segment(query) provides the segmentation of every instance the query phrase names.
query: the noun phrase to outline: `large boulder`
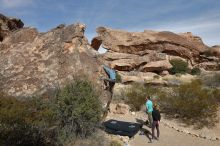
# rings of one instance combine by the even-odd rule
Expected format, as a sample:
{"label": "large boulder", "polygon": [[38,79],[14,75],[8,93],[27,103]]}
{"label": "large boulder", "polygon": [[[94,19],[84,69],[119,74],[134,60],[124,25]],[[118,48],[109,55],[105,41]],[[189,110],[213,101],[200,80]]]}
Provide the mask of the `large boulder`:
{"label": "large boulder", "polygon": [[[161,32],[153,31],[146,30],[142,32],[128,32],[120,30],[112,29],[104,27],[98,27],[97,30],[98,36],[93,39],[91,46],[97,51],[102,44],[103,48],[107,49],[107,52],[99,56],[99,57],[103,59],[105,63],[109,64],[113,68],[119,71],[125,71],[129,72],[133,71],[146,72],[153,72],[164,76],[169,74],[168,71],[172,66],[169,62],[173,59],[180,59],[188,63],[188,67],[192,69],[197,66],[207,70],[218,70],[219,54],[219,45],[211,48],[204,44],[201,38],[197,36],[194,36],[191,32],[176,34],[171,32],[165,31]],[[139,82],[143,80],[137,76],[124,76],[125,83],[126,82],[134,81]]]}
{"label": "large boulder", "polygon": [[133,71],[129,72],[123,71],[119,71],[121,72],[117,72],[120,74],[121,78],[121,82],[125,84],[130,83],[136,82],[137,83],[145,83],[146,81],[150,81],[154,79],[155,77],[159,77],[156,73],[148,72],[144,73],[146,72]]}
{"label": "large boulder", "polygon": [[189,41],[202,44],[204,45],[202,39],[200,37],[196,36],[194,36],[191,32],[187,32],[185,33],[180,33],[179,35],[183,36],[185,38]]}
{"label": "large boulder", "polygon": [[207,50],[208,46],[204,45],[202,41],[199,37],[196,37],[191,34],[177,34],[170,32],[165,31],[163,32],[150,31],[146,30],[143,32],[128,32],[120,30],[116,30],[108,28],[102,27],[98,27],[100,28],[97,28],[98,37],[94,39],[100,38],[99,39],[99,44],[102,43],[102,46],[106,49],[115,52],[121,53],[125,53],[139,55],[148,54],[148,50],[152,50],[158,52],[164,53],[172,55],[179,56],[188,60],[197,62],[199,61],[200,53],[202,53]]}
{"label": "large boulder", "polygon": [[73,25],[58,27],[45,33],[39,33],[35,28],[22,28],[9,34],[0,44],[0,91],[15,96],[31,96],[45,93],[53,91],[58,87],[62,87],[69,82],[76,76],[84,75],[97,86],[94,86],[101,89],[101,80],[99,80],[100,71],[101,69],[100,62],[96,59],[97,51],[94,51],[90,46],[84,34],[85,29],[85,25],[77,23]]}
{"label": "large boulder", "polygon": [[210,61],[208,62],[203,62],[197,65],[197,67],[205,69],[205,70],[214,71],[220,70],[220,64],[218,62],[214,62]]}
{"label": "large boulder", "polygon": [[149,72],[154,72],[161,73],[163,71],[168,70],[172,68],[172,66],[169,61],[165,60],[159,60],[161,61],[157,61],[148,63],[142,67],[142,71]]}
{"label": "large boulder", "polygon": [[213,56],[215,56],[219,58],[220,56],[220,46],[218,45],[211,47],[209,51],[208,52],[207,51],[208,55]]}

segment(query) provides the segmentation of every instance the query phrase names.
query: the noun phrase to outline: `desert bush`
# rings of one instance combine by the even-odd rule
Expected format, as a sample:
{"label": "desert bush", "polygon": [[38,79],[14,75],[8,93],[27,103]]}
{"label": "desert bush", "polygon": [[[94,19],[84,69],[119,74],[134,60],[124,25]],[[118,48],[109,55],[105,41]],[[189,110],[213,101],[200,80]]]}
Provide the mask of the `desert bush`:
{"label": "desert bush", "polygon": [[160,76],[158,75],[154,75],[153,78],[156,79],[160,79]]}
{"label": "desert bush", "polygon": [[199,77],[204,85],[212,88],[219,87],[220,85],[220,73],[212,73],[214,74],[200,75]]}
{"label": "desert bush", "polygon": [[191,75],[200,75],[201,71],[200,68],[195,68],[197,67],[193,68],[190,72]]}
{"label": "desert bush", "polygon": [[220,89],[216,88],[212,90],[214,91],[212,92],[214,97],[216,98],[219,103],[220,101]]}
{"label": "desert bush", "polygon": [[177,77],[181,77],[182,74],[180,73],[176,73],[175,76]]}
{"label": "desert bush", "polygon": [[116,81],[117,83],[121,83],[122,79],[121,80],[121,76],[117,71],[116,73]]}
{"label": "desert bush", "polygon": [[63,142],[72,140],[72,138],[77,137],[85,138],[86,137],[90,135],[94,132],[96,128],[95,128],[99,123],[101,116],[101,111],[102,111],[100,102],[97,94],[90,82],[83,80],[79,79],[75,79],[75,81],[74,82],[69,84],[64,88],[58,92],[57,99],[58,105],[57,109],[59,122],[59,126],[61,130],[60,133],[60,138]]}
{"label": "desert bush", "polygon": [[148,86],[146,86],[142,84],[134,83],[136,84],[134,84],[130,87],[125,94],[126,96],[125,102],[130,105],[131,109],[131,110],[135,111],[139,111],[140,110],[142,105],[145,104],[146,100],[146,96],[148,95],[151,96],[155,94],[157,90],[158,89]]}
{"label": "desert bush", "polygon": [[195,80],[190,83],[181,85],[178,87],[173,88],[173,92],[169,93],[164,92],[160,94],[160,105],[163,111],[168,115],[172,116],[176,114],[178,114],[180,118],[181,119],[185,122],[189,124],[194,124],[200,127],[201,126],[206,126],[215,124],[216,119],[217,115],[217,110],[218,104],[216,98],[217,93],[214,94],[213,90],[209,89],[203,87],[201,81],[199,80]]}
{"label": "desert bush", "polygon": [[111,141],[109,146],[121,146],[123,145],[119,142],[115,140],[114,140],[112,141]]}
{"label": "desert bush", "polygon": [[94,89],[90,82],[83,80],[77,79],[72,82],[62,89],[58,90],[55,97],[51,97],[47,99],[37,98],[25,98],[17,99],[17,98],[4,95],[0,95],[0,144],[7,146],[47,146],[66,145],[69,141],[73,141],[77,139],[77,137],[86,138],[92,135],[95,131],[100,120],[101,114],[101,105],[97,93]]}
{"label": "desert bush", "polygon": [[188,63],[180,59],[172,59],[171,61],[170,59],[170,63],[171,63],[173,67],[168,71],[172,74],[176,74],[177,73],[184,74],[188,72],[189,71],[188,67]]}
{"label": "desert bush", "polygon": [[50,132],[45,126],[51,127],[50,126],[51,121],[53,118],[53,113],[51,112],[49,107],[46,108],[38,106],[37,107],[36,100],[32,99],[33,100],[19,100],[13,97],[8,96],[4,95],[1,95],[0,100],[0,142],[2,145],[9,146],[27,146],[31,145],[34,146],[55,145],[56,140],[56,137],[50,137]]}
{"label": "desert bush", "polygon": [[98,130],[97,131],[93,133],[94,134],[90,136],[85,139],[83,138],[79,138],[75,141],[72,142],[67,145],[68,146],[109,146],[110,141],[104,136],[104,131]]}

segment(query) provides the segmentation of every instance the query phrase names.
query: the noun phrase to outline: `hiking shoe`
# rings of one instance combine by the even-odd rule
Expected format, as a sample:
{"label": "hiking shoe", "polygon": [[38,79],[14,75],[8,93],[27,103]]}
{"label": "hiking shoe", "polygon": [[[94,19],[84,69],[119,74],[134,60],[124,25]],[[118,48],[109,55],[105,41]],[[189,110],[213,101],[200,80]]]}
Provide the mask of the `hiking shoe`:
{"label": "hiking shoe", "polygon": [[153,143],[153,141],[151,140],[147,143]]}
{"label": "hiking shoe", "polygon": [[138,134],[140,135],[144,135],[144,132],[142,131]]}
{"label": "hiking shoe", "polygon": [[152,139],[154,139],[158,141],[160,139],[157,137],[152,137]]}

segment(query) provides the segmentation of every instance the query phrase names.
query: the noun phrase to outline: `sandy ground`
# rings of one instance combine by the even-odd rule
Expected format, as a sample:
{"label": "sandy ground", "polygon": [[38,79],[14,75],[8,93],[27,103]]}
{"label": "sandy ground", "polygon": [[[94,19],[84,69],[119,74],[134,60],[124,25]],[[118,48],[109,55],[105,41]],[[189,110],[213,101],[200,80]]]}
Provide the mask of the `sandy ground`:
{"label": "sandy ground", "polygon": [[[179,132],[173,129],[168,127],[162,122],[160,124],[160,129],[161,133],[159,141],[155,140],[154,139],[152,143],[149,143],[149,137],[148,139],[149,132],[151,129],[144,125],[142,130],[146,132],[145,133],[144,135],[139,135],[140,132],[136,134],[134,138],[130,139],[129,143],[128,141],[129,146],[145,146],[149,145],[160,146],[220,146],[220,141],[213,141],[197,137],[184,133]],[[107,120],[110,119],[114,119],[124,121],[135,122],[144,120],[148,117],[143,113],[136,113],[135,115],[127,114],[126,115],[112,114],[110,113],[107,118]]]}

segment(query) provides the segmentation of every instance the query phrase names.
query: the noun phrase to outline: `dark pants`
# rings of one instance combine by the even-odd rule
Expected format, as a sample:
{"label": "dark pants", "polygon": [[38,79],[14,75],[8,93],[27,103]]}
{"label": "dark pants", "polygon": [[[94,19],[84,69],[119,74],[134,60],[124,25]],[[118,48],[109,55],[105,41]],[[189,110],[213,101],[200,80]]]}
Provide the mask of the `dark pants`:
{"label": "dark pants", "polygon": [[113,88],[115,84],[115,80],[110,79],[108,78],[104,78],[104,82],[107,87],[108,85],[108,90],[112,93]]}
{"label": "dark pants", "polygon": [[159,121],[153,121],[152,128],[152,138],[155,138],[155,133],[154,132],[156,127],[157,133],[157,137],[158,139],[160,134],[159,127]]}

